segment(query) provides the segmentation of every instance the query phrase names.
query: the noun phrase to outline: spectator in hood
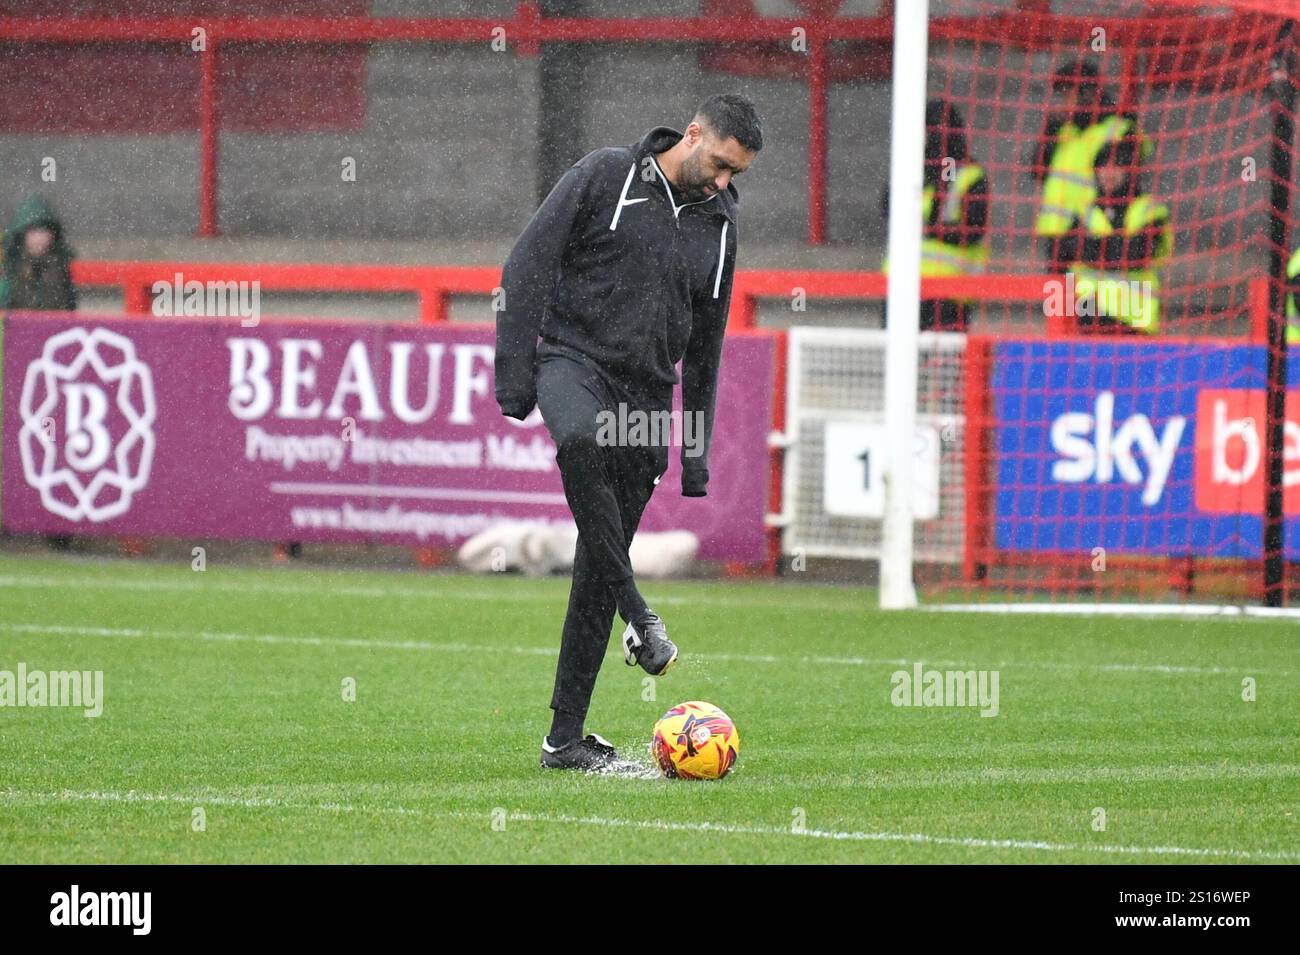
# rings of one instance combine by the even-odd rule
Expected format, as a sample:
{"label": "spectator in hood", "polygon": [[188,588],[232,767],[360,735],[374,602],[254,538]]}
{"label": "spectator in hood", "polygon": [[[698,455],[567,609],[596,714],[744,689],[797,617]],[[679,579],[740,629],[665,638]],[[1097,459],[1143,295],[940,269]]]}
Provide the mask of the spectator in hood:
{"label": "spectator in hood", "polygon": [[42,195],[32,195],[20,206],[3,237],[3,274],[0,278],[0,308],[17,310],[74,311],[77,304],[76,293],[72,283],[70,269],[73,253],[66,240],[62,226],[52,207]]}
{"label": "spectator in hood", "polygon": [[[76,293],[71,280],[70,265],[74,254],[66,241],[62,226],[52,207],[42,195],[34,194],[21,204],[0,243],[0,309],[51,311],[74,311],[77,303]],[[58,550],[68,550],[72,540],[69,535],[46,535],[47,545]]]}

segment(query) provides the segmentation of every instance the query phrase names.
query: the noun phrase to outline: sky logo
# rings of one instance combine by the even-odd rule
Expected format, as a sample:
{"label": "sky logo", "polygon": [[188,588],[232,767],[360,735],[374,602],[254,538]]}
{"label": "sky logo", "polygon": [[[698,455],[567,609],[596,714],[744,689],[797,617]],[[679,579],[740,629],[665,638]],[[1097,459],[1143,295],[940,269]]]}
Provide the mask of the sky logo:
{"label": "sky logo", "polygon": [[1141,502],[1148,508],[1160,503],[1179,445],[1187,426],[1186,416],[1170,416],[1159,429],[1146,414],[1136,413],[1116,423],[1114,410],[1115,396],[1111,390],[1097,392],[1091,413],[1082,411],[1068,412],[1055,418],[1050,427],[1051,446],[1058,456],[1051,466],[1052,479],[1065,484],[1091,482],[1106,484],[1116,481],[1142,488]]}

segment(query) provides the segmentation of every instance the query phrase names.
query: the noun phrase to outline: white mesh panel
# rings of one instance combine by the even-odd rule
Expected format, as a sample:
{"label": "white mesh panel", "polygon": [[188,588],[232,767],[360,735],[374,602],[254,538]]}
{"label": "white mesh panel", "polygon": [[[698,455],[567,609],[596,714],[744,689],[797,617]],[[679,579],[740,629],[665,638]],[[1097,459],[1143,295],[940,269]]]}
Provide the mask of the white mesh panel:
{"label": "white mesh panel", "polygon": [[[885,331],[797,327],[789,331],[787,433],[792,443],[786,452],[784,553],[877,560],[880,552],[880,521],[826,514],[823,501],[823,436],[827,419],[883,423]],[[950,333],[921,333],[918,380],[918,425],[933,427],[941,436],[939,517],[917,523],[916,561],[954,563],[961,561],[963,541],[962,450],[963,424],[963,362],[965,335]]]}

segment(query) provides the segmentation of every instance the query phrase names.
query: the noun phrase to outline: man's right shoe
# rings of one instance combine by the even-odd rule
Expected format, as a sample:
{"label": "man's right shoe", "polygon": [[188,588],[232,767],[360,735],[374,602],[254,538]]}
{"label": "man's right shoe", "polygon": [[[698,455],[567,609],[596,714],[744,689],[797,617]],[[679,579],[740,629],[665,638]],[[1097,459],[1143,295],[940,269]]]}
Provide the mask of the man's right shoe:
{"label": "man's right shoe", "polygon": [[629,624],[622,637],[624,657],[628,666],[639,665],[654,677],[663,674],[677,660],[678,650],[674,643],[669,639],[663,621],[650,610],[642,618]]}
{"label": "man's right shoe", "polygon": [[637,770],[635,765],[619,758],[617,751],[608,741],[596,734],[588,734],[584,739],[576,740],[557,748],[551,745],[548,738],[544,737],[540,761],[541,768],[558,769],[570,769],[588,772],[622,774]]}

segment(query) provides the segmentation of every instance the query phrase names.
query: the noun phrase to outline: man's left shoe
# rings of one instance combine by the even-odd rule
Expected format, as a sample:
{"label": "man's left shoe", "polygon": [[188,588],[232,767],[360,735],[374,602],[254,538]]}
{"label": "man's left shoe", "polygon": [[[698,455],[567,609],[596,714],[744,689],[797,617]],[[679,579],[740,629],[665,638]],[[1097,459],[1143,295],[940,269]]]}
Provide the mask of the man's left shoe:
{"label": "man's left shoe", "polygon": [[620,758],[613,745],[602,737],[593,733],[560,747],[553,746],[545,736],[543,740],[540,764],[543,769],[569,769],[611,775],[634,775],[643,771],[636,764]]}
{"label": "man's left shoe", "polygon": [[663,621],[651,611],[638,620],[628,624],[622,638],[622,643],[625,660],[628,666],[639,665],[653,676],[661,675],[671,667],[678,657],[677,646],[669,639]]}

